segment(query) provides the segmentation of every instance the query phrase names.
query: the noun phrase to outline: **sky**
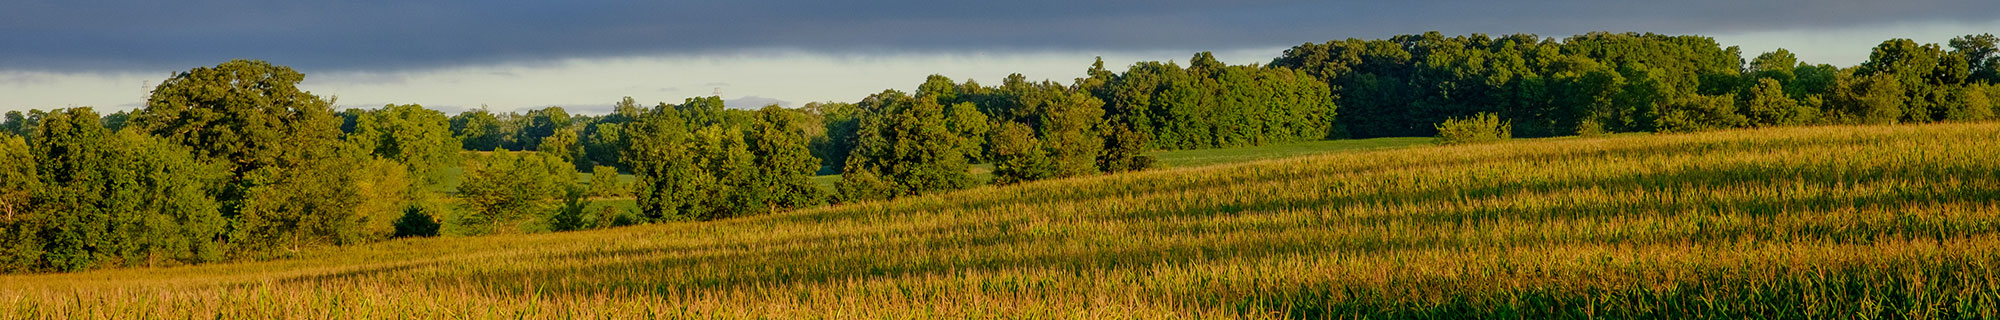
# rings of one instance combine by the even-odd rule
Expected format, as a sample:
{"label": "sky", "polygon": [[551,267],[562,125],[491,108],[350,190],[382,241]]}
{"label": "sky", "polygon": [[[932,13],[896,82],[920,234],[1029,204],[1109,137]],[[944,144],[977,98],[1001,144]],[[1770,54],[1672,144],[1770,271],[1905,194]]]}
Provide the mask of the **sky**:
{"label": "sky", "polygon": [[2000,32],[2000,0],[1879,0],[1519,1],[1461,0],[1419,1],[1154,0],[866,1],[750,0],[716,1],[588,0],[564,1],[476,0],[437,1],[97,0],[0,0],[0,111],[88,106],[107,111],[138,108],[153,85],[177,72],[234,59],[258,59],[295,68],[307,75],[303,88],[335,99],[340,108],[414,103],[451,112],[484,106],[500,112],[560,105],[573,112],[599,113],[626,95],[648,104],[719,93],[735,108],[856,100],[885,89],[912,90],[930,73],[994,84],[1010,73],[1069,83],[1101,56],[1113,71],[1139,61],[1185,61],[1197,51],[1211,51],[1230,64],[1265,63],[1295,44],[1352,38],[1373,39],[1437,30],[1448,35],[1529,33],[1556,38],[1595,31],[1706,35],[1750,55],[1785,47],[1807,62],[1848,66],[1865,61],[1869,48],[1893,37],[1940,44],[1957,35]]}

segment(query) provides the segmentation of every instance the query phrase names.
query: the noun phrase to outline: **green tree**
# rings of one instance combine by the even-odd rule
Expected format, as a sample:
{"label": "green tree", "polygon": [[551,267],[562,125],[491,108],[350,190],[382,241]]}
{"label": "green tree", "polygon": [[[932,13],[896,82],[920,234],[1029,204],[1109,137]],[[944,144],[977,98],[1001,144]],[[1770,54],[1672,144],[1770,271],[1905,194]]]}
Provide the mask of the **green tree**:
{"label": "green tree", "polygon": [[36,161],[31,155],[30,150],[24,139],[9,132],[0,132],[0,227],[27,215],[29,195],[39,188],[37,182]]}
{"label": "green tree", "polygon": [[754,157],[745,141],[741,130],[732,127],[708,126],[694,132],[693,155],[701,170],[697,174],[705,177],[705,183],[696,185],[697,191],[695,198],[701,200],[694,205],[685,207],[682,211],[684,215],[701,220],[723,219],[752,214],[766,209],[764,202],[768,194],[756,186],[758,173]]}
{"label": "green tree", "polygon": [[[13,134],[11,128],[0,132],[0,272],[17,272],[34,270],[40,262],[42,247],[38,234],[40,230],[38,215],[34,213],[29,203],[34,192],[40,189],[39,175],[36,171],[37,163],[24,139]],[[9,112],[9,118],[19,116],[19,112]]]}
{"label": "green tree", "polygon": [[583,162],[590,166],[601,165],[611,166],[621,169],[629,170],[619,157],[626,144],[624,125],[638,119],[643,112],[638,102],[629,96],[614,104],[613,112],[597,119],[594,123],[586,123],[581,136],[581,152],[587,160]]}
{"label": "green tree", "polygon": [[1759,78],[1757,84],[1750,92],[1742,111],[1751,126],[1772,126],[1795,125],[1810,123],[1817,117],[1817,110],[1800,104],[1785,93],[1783,88],[1779,81],[1773,78]]}
{"label": "green tree", "polygon": [[519,221],[527,217],[538,217],[546,210],[547,201],[560,195],[575,182],[573,166],[553,156],[534,152],[519,153],[500,151],[467,169],[466,180],[460,185],[460,193],[463,201],[471,211],[461,222],[474,232],[504,232],[503,225]]}
{"label": "green tree", "polygon": [[393,160],[406,166],[411,176],[416,177],[428,185],[442,182],[444,168],[458,165],[461,142],[450,132],[451,120],[442,113],[413,104],[407,105],[388,104],[382,108],[368,111],[359,115],[354,130],[347,135],[346,141],[359,147],[365,152],[376,157]]}
{"label": "green tree", "polygon": [[[98,115],[86,107],[52,111],[37,128],[39,138],[31,148],[36,181],[16,183],[42,186],[29,195],[29,213],[14,217],[7,229],[11,240],[28,240],[8,248],[9,269],[19,270],[44,268],[67,271],[87,269],[102,266],[130,266],[206,262],[222,257],[216,238],[225,230],[216,200],[211,196],[227,175],[225,167],[199,160],[187,148],[133,131],[110,133],[102,125]],[[29,170],[13,169],[15,175]]]}
{"label": "green tree", "polygon": [[356,175],[352,174],[362,169],[364,162],[357,154],[305,158],[284,167],[263,167],[248,173],[234,185],[243,187],[243,197],[228,236],[233,251],[240,255],[256,255],[299,251],[312,246],[353,244],[368,240],[361,228],[365,219],[356,209],[365,199],[356,187]]}
{"label": "green tree", "polygon": [[1734,95],[1713,96],[1693,95],[1675,100],[1661,109],[1659,130],[1663,132],[1688,132],[1742,127],[1748,124],[1748,119],[1736,111]]}
{"label": "green tree", "polygon": [[1098,127],[1103,115],[1102,102],[1082,92],[1071,92],[1057,95],[1040,108],[1039,121],[1042,125],[1041,132],[1041,141],[1047,152],[1051,165],[1052,177],[1071,177],[1099,173],[1097,159],[1105,144]]}
{"label": "green tree", "polygon": [[0,133],[7,133],[19,137],[23,137],[29,135],[32,130],[34,125],[38,124],[38,119],[32,120],[28,119],[26,115],[20,111],[16,110],[12,111],[8,111],[0,119]]}
{"label": "green tree", "polygon": [[2000,82],[2000,72],[1996,72],[1996,59],[2000,59],[2000,46],[1995,45],[2000,42],[2000,38],[1988,33],[1961,36],[1951,39],[1948,43],[1954,52],[1964,57],[1967,61],[1971,70],[1970,78],[1974,81],[1991,83]]}
{"label": "green tree", "polygon": [[1512,138],[1512,126],[1511,121],[1501,119],[1498,115],[1491,113],[1481,113],[1470,117],[1449,119],[1435,126],[1438,132],[1437,143],[1446,145],[1491,142],[1508,140]]}
{"label": "green tree", "polygon": [[451,131],[454,137],[462,142],[462,148],[466,150],[483,151],[492,151],[502,147],[507,139],[503,124],[493,113],[483,107],[481,109],[465,111],[451,118]]}
{"label": "green tree", "polygon": [[958,136],[959,145],[956,149],[970,162],[978,162],[982,160],[986,146],[986,133],[990,131],[989,118],[983,113],[979,111],[973,103],[966,102],[952,104],[945,108],[945,124],[948,129]]}
{"label": "green tree", "polygon": [[287,167],[306,158],[329,156],[337,146],[340,122],[329,107],[330,102],[296,87],[305,76],[289,68],[260,61],[233,60],[214,67],[204,67],[177,74],[159,85],[153,92],[146,106],[131,119],[137,128],[190,147],[207,156],[226,160],[239,176],[264,167]]}
{"label": "green tree", "polygon": [[766,206],[768,210],[775,211],[812,206],[825,202],[826,193],[809,180],[819,168],[820,160],[810,153],[805,136],[795,118],[787,115],[787,111],[774,105],[759,110],[748,143],[748,150],[756,156],[755,165],[758,181],[753,185],[766,195]]}
{"label": "green tree", "polygon": [[1781,85],[1792,82],[1796,77],[1795,70],[1799,63],[1795,55],[1788,50],[1780,48],[1774,51],[1761,54],[1750,62],[1749,68],[1750,74],[1758,78],[1775,80]]}
{"label": "green tree", "polygon": [[394,220],[416,201],[422,191],[418,183],[412,179],[406,165],[384,158],[375,158],[363,161],[353,174],[354,189],[359,194],[361,199],[354,207],[361,239],[370,241],[386,239],[394,236]]}
{"label": "green tree", "polygon": [[585,162],[592,166],[611,166],[615,168],[623,168],[623,164],[618,155],[626,142],[624,137],[623,122],[616,123],[598,123],[592,124],[589,131],[581,142],[581,152],[584,156]]}
{"label": "green tree", "polygon": [[711,96],[707,97],[700,97],[688,98],[681,104],[672,106],[672,108],[679,112],[681,118],[686,121],[686,125],[692,128],[705,126],[720,125],[727,122],[725,103],[719,96]]}
{"label": "green tree", "polygon": [[[1127,126],[1115,124],[1106,124],[1111,130],[1105,134],[1105,145],[1098,158],[1099,169],[1106,172],[1118,172],[1142,170],[1151,167],[1153,163],[1153,158],[1143,154],[1147,151],[1149,139],[1144,132],[1137,131]],[[999,142],[995,142],[996,148]]]}
{"label": "green tree", "polygon": [[557,158],[566,163],[570,163],[574,166],[581,166],[582,157],[578,133],[574,130],[562,129],[549,136],[543,137],[538,144],[540,153],[547,154]]}
{"label": "green tree", "polygon": [[1054,166],[1048,158],[1040,140],[1036,138],[1034,130],[1025,124],[1010,121],[1004,123],[992,133],[992,152],[994,184],[1004,185],[1044,179],[1054,175]]}
{"label": "green tree", "polygon": [[126,111],[122,110],[111,114],[105,115],[100,121],[106,128],[108,130],[115,132],[121,130],[129,121],[132,115],[132,111]]}
{"label": "green tree", "polygon": [[1857,74],[1851,77],[1843,77],[1840,81],[1836,92],[1830,104],[1844,122],[1878,124],[1895,123],[1903,119],[1906,97],[1903,82],[1897,80],[1893,75],[1877,73],[1870,75]]}
{"label": "green tree", "polygon": [[40,226],[36,232],[44,247],[39,250],[46,267],[63,271],[83,270],[96,266],[99,260],[112,256],[122,234],[111,232],[122,225],[105,206],[115,172],[104,170],[121,166],[113,166],[105,143],[108,133],[97,122],[97,115],[88,109],[58,109],[43,118],[36,132],[35,155],[40,184],[48,187],[37,190],[33,200],[35,224]]}
{"label": "green tree", "polygon": [[629,194],[629,190],[627,186],[620,181],[618,170],[611,166],[593,166],[588,195],[595,197],[614,197],[625,196]]}
{"label": "green tree", "polygon": [[804,108],[807,112],[821,116],[824,134],[812,137],[809,146],[814,157],[821,159],[821,174],[840,173],[855,145],[856,136],[859,130],[860,119],[867,113],[855,104],[847,103],[809,103]]}
{"label": "green tree", "polygon": [[1989,120],[1995,118],[1994,105],[1988,93],[1995,91],[1995,85],[1984,83],[1978,83],[1957,87],[1948,92],[1944,100],[1948,101],[1946,115],[1943,120],[1956,121],[1978,121]]}
{"label": "green tree", "polygon": [[1854,75],[1858,77],[1881,75],[1897,82],[1904,96],[1902,109],[1898,121],[1928,122],[1936,120],[1944,114],[1944,106],[1938,104],[1934,96],[1949,90],[1948,86],[1958,85],[1967,75],[1964,58],[1956,55],[1947,56],[1941,48],[1934,44],[1922,45],[1908,39],[1891,39],[1873,48],[1869,59],[1856,68]]}
{"label": "green tree", "polygon": [[928,99],[914,99],[892,89],[869,99],[876,101],[875,116],[863,118],[857,133],[856,147],[850,155],[841,181],[836,184],[844,200],[852,201],[921,194],[960,189],[969,185],[968,162],[960,151],[962,139],[946,125],[944,107]]}
{"label": "green tree", "polygon": [[948,105],[955,104],[962,101],[960,96],[958,84],[947,77],[937,74],[932,74],[927,77],[924,83],[919,86],[915,94],[919,98],[931,99],[942,105]]}
{"label": "green tree", "polygon": [[628,143],[621,157],[632,169],[637,179],[636,187],[638,211],[644,220],[655,221],[684,218],[680,213],[686,207],[700,204],[699,200],[694,199],[707,178],[693,160],[688,142],[690,134],[685,121],[679,116],[679,112],[663,105],[628,125]]}
{"label": "green tree", "polygon": [[584,211],[588,204],[584,190],[577,188],[570,188],[564,192],[563,200],[554,213],[549,216],[547,223],[551,231],[569,231],[586,229],[592,227],[584,219]]}
{"label": "green tree", "polygon": [[520,144],[519,150],[541,151],[541,142],[546,138],[571,129],[573,117],[562,108],[553,106],[546,108],[528,111],[522,118],[521,128],[517,133],[514,140]]}
{"label": "green tree", "polygon": [[197,154],[222,160],[232,173],[230,182],[218,197],[223,203],[223,215],[233,222],[228,240],[240,252],[256,252],[326,243],[345,243],[355,239],[353,206],[358,200],[349,175],[358,162],[341,148],[341,120],[329,107],[331,102],[296,87],[305,76],[289,68],[260,61],[233,60],[213,67],[199,68],[176,74],[155,88],[145,107],[131,117],[132,127],[193,149]]}

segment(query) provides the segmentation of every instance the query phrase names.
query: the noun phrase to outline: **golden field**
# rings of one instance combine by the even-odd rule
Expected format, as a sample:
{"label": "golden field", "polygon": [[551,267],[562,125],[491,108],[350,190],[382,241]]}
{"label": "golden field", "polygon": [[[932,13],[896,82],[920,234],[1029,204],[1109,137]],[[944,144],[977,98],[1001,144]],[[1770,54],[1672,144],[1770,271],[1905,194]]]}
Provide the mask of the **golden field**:
{"label": "golden field", "polygon": [[1942,124],[1916,126],[1831,126],[1662,135],[1524,140],[1488,144],[1351,152],[1030,183],[709,222],[660,224],[581,232],[397,240],[369,245],[311,250],[283,260],[0,277],[0,317],[11,318],[1016,318],[1692,318],[2000,318],[2000,136],[2000,124]]}

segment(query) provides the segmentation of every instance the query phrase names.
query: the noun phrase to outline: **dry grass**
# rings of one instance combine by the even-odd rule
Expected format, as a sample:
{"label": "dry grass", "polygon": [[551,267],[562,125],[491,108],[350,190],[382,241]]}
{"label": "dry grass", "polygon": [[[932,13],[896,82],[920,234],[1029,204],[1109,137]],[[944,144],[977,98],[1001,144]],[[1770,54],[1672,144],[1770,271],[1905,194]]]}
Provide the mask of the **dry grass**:
{"label": "dry grass", "polygon": [[71,274],[0,276],[0,313],[21,318],[268,318],[628,318],[642,316],[748,318],[1149,318],[1768,317],[1915,318],[2000,317],[2000,126],[1993,123],[1916,126],[1818,127],[1650,136],[1543,140],[1338,154],[991,187],[887,202],[863,203],[716,222],[667,224],[571,233],[406,240],[306,253],[294,259],[175,268],[110,270]]}

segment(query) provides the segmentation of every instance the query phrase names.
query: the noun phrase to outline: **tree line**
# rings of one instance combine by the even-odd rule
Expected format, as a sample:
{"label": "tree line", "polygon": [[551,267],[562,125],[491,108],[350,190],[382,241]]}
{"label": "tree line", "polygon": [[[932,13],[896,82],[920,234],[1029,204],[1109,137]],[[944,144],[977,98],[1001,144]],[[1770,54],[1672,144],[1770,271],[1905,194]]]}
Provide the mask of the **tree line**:
{"label": "tree line", "polygon": [[1791,125],[1855,123],[1912,123],[1985,120],[1993,118],[1994,81],[1995,37],[1987,33],[1953,38],[1946,47],[1894,38],[1874,47],[1867,62],[1847,68],[1802,62],[1785,49],[1762,53],[1746,63],[1737,47],[1722,47],[1708,37],[1626,33],[1591,33],[1558,40],[1525,34],[1491,37],[1480,35],[1446,37],[1434,32],[1379,40],[1352,39],[1294,46],[1270,64],[1274,67],[1301,70],[1337,89],[1333,98],[1343,109],[1335,131],[1342,137],[1431,136],[1440,121],[1491,112],[1513,123],[1516,136],[1539,137],[1610,132],[1672,132]]}
{"label": "tree line", "polygon": [[[334,111],[332,101],[296,87],[305,75],[283,66],[240,60],[178,73],[154,89],[144,108],[103,115],[87,107],[7,113],[0,123],[0,265],[7,271],[81,270],[106,266],[167,265],[286,256],[308,247],[372,242],[393,237],[568,230],[663,221],[720,219],[822,205],[937,193],[986,183],[1007,184],[1149,168],[1149,150],[1219,148],[1338,138],[1439,135],[1440,123],[1467,117],[1507,131],[1497,135],[1537,137],[1614,132],[1670,132],[1788,125],[1989,120],[1994,117],[1995,39],[1990,35],[1964,35],[1943,46],[1895,38],[1875,48],[1865,64],[1844,68],[1804,63],[1783,49],[1744,61],[1739,50],[1700,36],[1594,33],[1559,40],[1531,35],[1445,37],[1435,32],[1380,40],[1353,39],[1295,46],[1268,64],[1226,65],[1204,51],[1186,62],[1138,62],[1116,73],[1097,61],[1073,82],[1033,81],[1015,73],[993,86],[932,75],[910,92],[886,90],[853,102],[816,102],[797,108],[727,109],[719,96],[643,105],[627,96],[604,115],[571,114],[559,106],[503,114],[483,108],[451,115],[414,104]],[[624,210],[590,203],[607,198],[634,198],[636,210]],[[990,163],[992,181],[976,181],[969,168]],[[816,186],[812,176],[839,174],[831,189]]]}

